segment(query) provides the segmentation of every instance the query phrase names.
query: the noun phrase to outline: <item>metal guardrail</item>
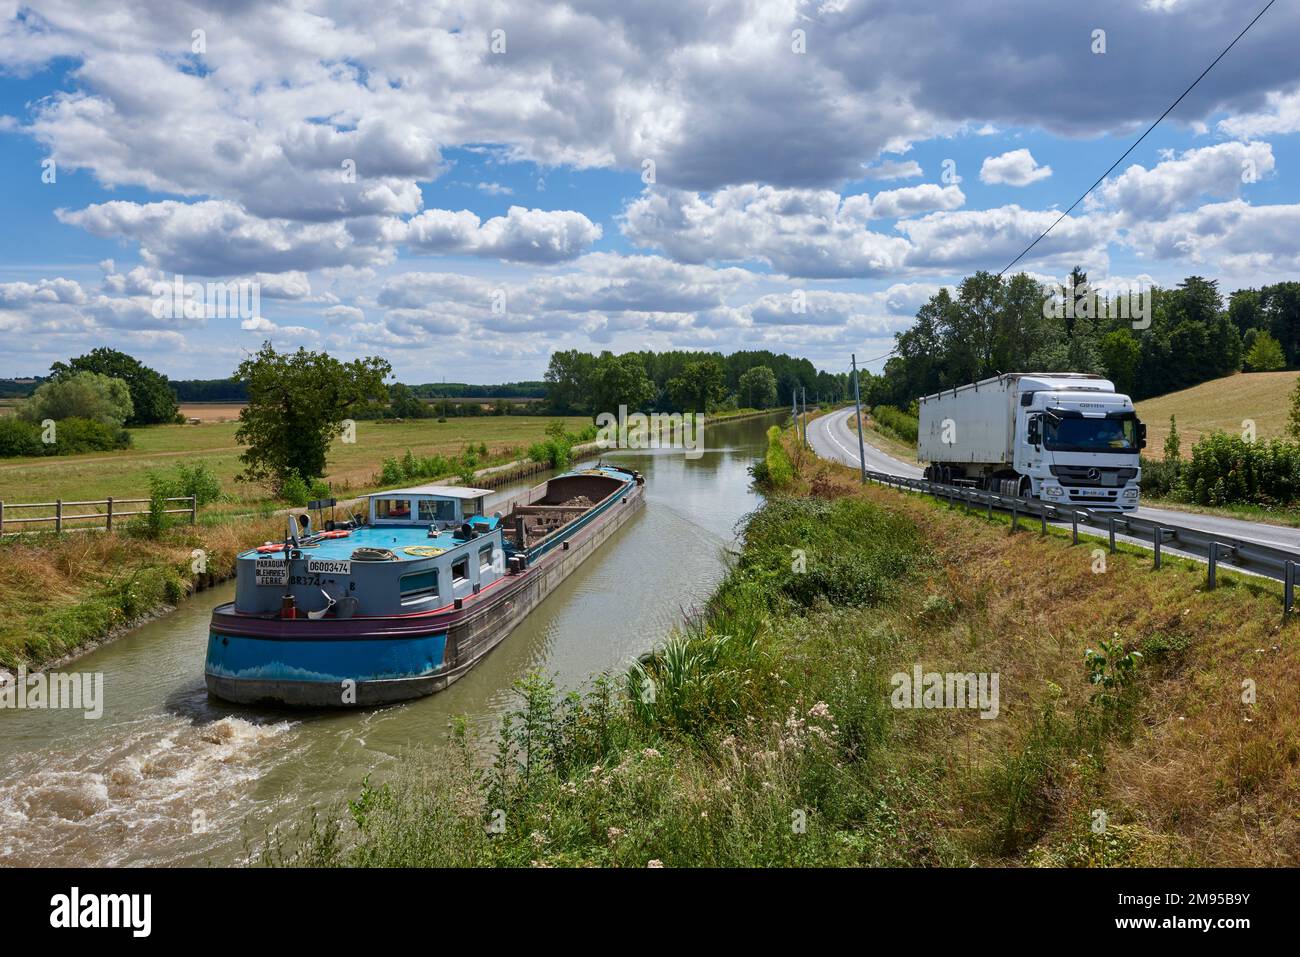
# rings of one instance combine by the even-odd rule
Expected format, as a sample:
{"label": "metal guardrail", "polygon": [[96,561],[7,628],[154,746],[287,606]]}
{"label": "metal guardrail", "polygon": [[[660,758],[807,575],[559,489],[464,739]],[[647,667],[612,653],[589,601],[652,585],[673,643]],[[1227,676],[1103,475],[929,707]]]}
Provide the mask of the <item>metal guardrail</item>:
{"label": "metal guardrail", "polygon": [[1282,582],[1284,586],[1284,613],[1289,614],[1295,609],[1295,586],[1300,574],[1300,553],[1277,546],[1210,532],[1163,521],[1157,522],[1121,512],[1039,501],[867,470],[867,479],[881,485],[921,492],[954,503],[985,506],[990,515],[994,508],[1012,513],[1012,528],[1017,528],[1020,516],[1038,517],[1043,535],[1048,522],[1070,522],[1073,542],[1077,545],[1080,525],[1107,531],[1110,552],[1116,552],[1116,534],[1127,536],[1153,548],[1155,569],[1161,567],[1163,548],[1168,547],[1208,561],[1208,588],[1216,588],[1218,566],[1226,565]]}
{"label": "metal guardrail", "polygon": [[[127,518],[148,513],[148,509],[136,510],[122,510],[119,506],[149,504],[152,500],[145,498],[126,499],[110,497],[104,500],[74,501],[57,500],[45,503],[7,503],[0,499],[0,536],[7,534],[22,534],[24,530],[11,527],[30,524],[53,525],[56,533],[63,532],[65,523],[89,520],[103,523],[107,531],[113,531],[115,519]],[[186,507],[164,509],[164,514],[188,514],[190,525],[197,524],[197,502],[195,496],[165,497],[164,503],[179,502],[186,503]],[[19,518],[7,516],[6,509],[10,512],[16,509],[31,509],[54,510],[54,514],[35,517]],[[92,507],[97,511],[72,513],[64,512],[68,507],[77,508]],[[48,526],[30,531],[49,531]],[[99,507],[106,507],[106,511],[99,511]]]}

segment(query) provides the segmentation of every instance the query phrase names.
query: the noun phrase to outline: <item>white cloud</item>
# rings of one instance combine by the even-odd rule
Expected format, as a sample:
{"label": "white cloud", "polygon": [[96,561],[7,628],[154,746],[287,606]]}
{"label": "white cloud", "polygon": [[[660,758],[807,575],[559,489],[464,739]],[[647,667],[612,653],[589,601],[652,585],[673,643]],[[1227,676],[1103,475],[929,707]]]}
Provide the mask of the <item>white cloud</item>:
{"label": "white cloud", "polygon": [[872,166],[865,167],[863,171],[866,176],[879,180],[887,180],[904,179],[918,177],[923,175],[923,169],[916,160],[887,160]]}
{"label": "white cloud", "polygon": [[1248,179],[1264,179],[1273,173],[1274,161],[1271,146],[1263,142],[1231,142],[1186,151],[1176,158],[1167,158],[1149,170],[1138,164],[1131,165],[1119,176],[1105,181],[1089,198],[1089,208],[1110,207],[1120,212],[1128,219],[1160,219],[1205,197],[1221,199],[1238,195]]}
{"label": "white cloud", "polygon": [[1288,134],[1300,131],[1300,89],[1289,92],[1272,91],[1267,94],[1265,109],[1228,117],[1218,123],[1219,131],[1234,138],[1249,139],[1262,136]]}
{"label": "white cloud", "polygon": [[1049,166],[1040,166],[1027,148],[1022,148],[1004,153],[998,156],[985,157],[979,175],[981,182],[988,184],[1004,184],[1014,186],[1025,186],[1051,176],[1053,169]]}

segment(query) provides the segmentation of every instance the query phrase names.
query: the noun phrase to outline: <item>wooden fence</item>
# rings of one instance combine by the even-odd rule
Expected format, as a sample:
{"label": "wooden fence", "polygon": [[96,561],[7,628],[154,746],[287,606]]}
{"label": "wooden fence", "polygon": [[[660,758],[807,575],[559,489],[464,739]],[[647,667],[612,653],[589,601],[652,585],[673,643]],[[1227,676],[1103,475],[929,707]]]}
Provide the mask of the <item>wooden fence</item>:
{"label": "wooden fence", "polygon": [[[55,532],[64,532],[66,523],[78,523],[71,526],[72,530],[96,526],[92,524],[79,524],[86,522],[102,523],[106,531],[112,531],[116,520],[147,514],[149,509],[124,510],[122,506],[148,505],[151,499],[117,499],[110,497],[104,500],[86,501],[65,501],[60,499],[50,503],[7,503],[0,499],[0,535],[37,531],[50,531],[49,527],[22,529],[11,526],[37,524],[52,525]],[[165,498],[164,503],[182,502],[186,507],[164,509],[164,514],[187,514],[191,525],[197,522],[197,504],[195,496]],[[19,509],[34,509],[53,510],[53,514],[20,518],[10,517],[10,513]],[[96,511],[68,513],[69,509],[95,508]]]}

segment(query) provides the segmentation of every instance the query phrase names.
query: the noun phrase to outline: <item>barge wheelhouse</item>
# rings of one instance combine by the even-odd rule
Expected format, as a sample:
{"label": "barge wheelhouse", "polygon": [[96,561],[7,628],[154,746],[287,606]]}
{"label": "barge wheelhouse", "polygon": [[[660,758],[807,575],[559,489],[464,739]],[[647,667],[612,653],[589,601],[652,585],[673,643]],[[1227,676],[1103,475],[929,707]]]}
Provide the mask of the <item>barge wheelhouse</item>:
{"label": "barge wheelhouse", "polygon": [[292,538],[245,552],[238,559],[235,600],[213,610],[204,675],[210,694],[234,702],[326,707],[375,705],[428,695],[454,682],[496,645],[579,564],[645,504],[641,473],[604,464],[559,475],[487,512],[489,490],[429,484],[368,495],[366,516],[313,532],[308,523],[295,524]]}

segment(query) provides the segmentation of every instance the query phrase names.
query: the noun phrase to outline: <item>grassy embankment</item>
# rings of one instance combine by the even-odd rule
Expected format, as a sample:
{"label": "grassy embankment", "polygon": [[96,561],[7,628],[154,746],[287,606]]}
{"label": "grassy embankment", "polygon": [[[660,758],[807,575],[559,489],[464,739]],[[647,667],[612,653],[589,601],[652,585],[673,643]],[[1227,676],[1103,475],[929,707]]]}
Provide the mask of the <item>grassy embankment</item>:
{"label": "grassy embankment", "polygon": [[[888,489],[855,487],[851,470],[800,458],[787,441],[766,458],[768,474],[795,473],[787,496],[775,497],[748,521],[743,551],[707,610],[629,675],[598,679],[583,694],[560,695],[539,677],[518,686],[519,704],[494,741],[476,745],[458,724],[447,750],[417,756],[391,782],[365,784],[349,807],[324,810],[281,829],[265,846],[264,863],[326,865],[1112,865],[1295,865],[1300,862],[1300,697],[1300,646],[1295,623],[1279,626],[1280,604],[1273,586],[1225,575],[1217,592],[1204,591],[1204,567],[1173,561],[1155,573],[1145,552],[1121,552],[1098,574],[1092,544],[1076,547],[1054,531],[1047,536]],[[975,711],[891,708],[891,676],[918,664],[927,672],[997,672],[1001,678],[998,717],[983,721]],[[1084,660],[1089,648],[1106,651],[1093,684]],[[1241,703],[1246,679],[1254,683],[1256,703]]]}

